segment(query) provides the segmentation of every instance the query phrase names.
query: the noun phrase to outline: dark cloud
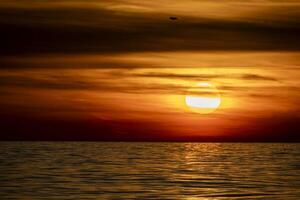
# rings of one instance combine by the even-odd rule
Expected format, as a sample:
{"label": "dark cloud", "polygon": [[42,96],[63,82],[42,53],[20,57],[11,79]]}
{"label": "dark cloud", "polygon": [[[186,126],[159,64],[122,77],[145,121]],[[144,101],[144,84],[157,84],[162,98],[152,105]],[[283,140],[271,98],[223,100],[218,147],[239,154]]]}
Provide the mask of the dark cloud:
{"label": "dark cloud", "polygon": [[50,8],[41,9],[1,8],[0,10],[1,56],[26,54],[59,53],[63,54],[86,53],[116,53],[150,51],[179,51],[236,50],[240,51],[247,50],[281,50],[295,51],[300,50],[300,39],[299,16],[294,14],[290,20],[280,21],[276,21],[272,23],[261,23],[258,19],[257,21],[237,20],[216,20],[200,18],[183,17],[175,23],[169,21],[167,14],[157,13],[151,13],[145,14],[141,12],[136,13],[111,11],[104,9],[80,8],[72,7]]}
{"label": "dark cloud", "polygon": [[[67,90],[106,91],[128,93],[132,93],[136,94],[140,93],[157,94],[161,93],[174,94],[186,94],[189,88],[189,87],[181,85],[168,83],[162,83],[142,84],[142,82],[135,79],[128,81],[132,78],[152,78],[175,79],[180,79],[186,81],[205,81],[215,79],[230,79],[272,81],[278,81],[275,78],[252,74],[220,74],[216,75],[206,74],[189,74],[167,73],[156,73],[152,72],[139,74],[132,70],[112,70],[108,71],[98,72],[99,76],[95,75],[87,76],[76,74],[70,74],[63,72],[59,75],[54,75],[53,72],[48,74],[35,72],[35,76],[31,75],[18,74],[12,75],[0,75],[0,82],[1,88],[8,88],[15,87],[28,89],[32,88],[41,89]],[[237,91],[245,91],[250,88],[232,87],[223,85],[220,88],[224,94],[228,92]],[[200,96],[206,94],[205,91],[198,91],[194,93]],[[266,88],[255,87],[257,91],[262,89],[265,90]]]}
{"label": "dark cloud", "polygon": [[122,81],[122,77],[116,78],[108,81],[104,78],[94,79],[96,77],[72,76],[60,76],[34,77],[18,75],[12,75],[8,76],[0,76],[0,80],[1,88],[9,88],[14,87],[29,89],[33,88],[37,89],[41,89],[66,90],[83,90],[87,91],[92,90],[97,91],[119,92],[123,93],[144,94],[155,94],[159,93],[178,94],[185,94],[188,88],[186,87],[174,84],[156,84],[154,83],[150,85],[148,84],[136,84],[138,82]]}
{"label": "dark cloud", "polygon": [[91,84],[85,81],[77,80],[72,80],[66,77],[54,78],[55,79],[47,78],[36,78],[32,77],[16,76],[1,76],[0,83],[2,86],[17,87],[31,88],[52,89],[57,89],[68,90],[72,89],[76,90],[83,89],[93,89],[93,84]]}
{"label": "dark cloud", "polygon": [[134,74],[133,76],[143,77],[154,78],[160,78],[175,79],[194,80],[200,80],[198,81],[204,80],[208,80],[220,78],[225,79],[235,79],[250,80],[254,80],[273,81],[278,81],[276,78],[272,77],[259,75],[253,74],[217,74],[219,75],[213,74],[189,74],[161,73],[147,73],[143,74]]}
{"label": "dark cloud", "polygon": [[256,80],[271,81],[278,81],[277,79],[272,77],[264,76],[253,74],[244,74],[246,75],[242,75],[241,78],[247,80]]}
{"label": "dark cloud", "polygon": [[[47,59],[41,61],[38,56],[36,57],[29,57],[29,59],[25,57],[20,57],[14,56],[12,57],[0,58],[0,69],[88,69],[95,69],[99,68],[104,69],[130,69],[141,68],[141,63],[132,61],[128,62],[120,61],[114,61],[107,58],[102,58],[93,60],[93,59],[88,60],[83,58],[82,60],[74,59],[75,60],[70,60],[58,59],[60,58],[64,58],[64,55],[46,56],[42,57]],[[149,64],[143,63],[143,67],[149,66]],[[73,55],[75,59],[78,55]]]}
{"label": "dark cloud", "polygon": [[151,78],[159,78],[176,79],[194,80],[197,79],[207,79],[216,78],[220,76],[218,75],[213,75],[205,74],[207,75],[193,74],[187,74],[163,73],[155,73],[149,72],[151,73],[137,74],[132,74],[132,76],[142,77]]}

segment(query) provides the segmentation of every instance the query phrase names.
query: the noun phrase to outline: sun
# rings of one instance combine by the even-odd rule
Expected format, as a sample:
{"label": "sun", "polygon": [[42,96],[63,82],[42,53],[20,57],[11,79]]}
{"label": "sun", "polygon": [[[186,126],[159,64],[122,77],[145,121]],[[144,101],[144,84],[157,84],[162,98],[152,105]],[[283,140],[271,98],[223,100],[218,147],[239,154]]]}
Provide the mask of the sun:
{"label": "sun", "polygon": [[218,109],[221,104],[221,96],[218,90],[213,84],[206,82],[202,82],[197,84],[193,87],[189,89],[185,97],[185,103],[189,110],[189,111],[198,113],[203,114],[208,114],[213,112]]}

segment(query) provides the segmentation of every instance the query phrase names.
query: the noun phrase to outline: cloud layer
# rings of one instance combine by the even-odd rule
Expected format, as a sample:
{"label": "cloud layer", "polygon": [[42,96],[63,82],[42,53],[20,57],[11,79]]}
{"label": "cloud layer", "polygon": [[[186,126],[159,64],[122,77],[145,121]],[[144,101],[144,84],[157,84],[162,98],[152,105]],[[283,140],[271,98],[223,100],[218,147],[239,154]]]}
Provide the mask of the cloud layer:
{"label": "cloud layer", "polygon": [[[168,16],[176,14],[166,8],[143,12],[143,6],[138,6],[133,10],[127,6],[133,3],[129,1],[118,2],[112,1],[106,5],[99,4],[96,8],[88,5],[80,7],[72,1],[66,1],[61,3],[27,4],[32,6],[23,6],[11,3],[9,7],[6,3],[0,4],[0,19],[1,46],[0,55],[40,54],[59,53],[66,54],[83,53],[87,54],[92,53],[123,53],[148,51],[152,52],[163,51],[200,51],[217,50],[252,51],[256,50],[281,51],[300,51],[299,29],[300,15],[295,9],[300,7],[297,3],[282,7],[269,4],[265,6],[254,4],[248,16],[229,16],[218,16],[207,14],[191,15],[184,11],[189,8],[177,9],[180,20],[170,21]],[[227,13],[234,12],[233,5],[225,1],[227,8]],[[213,12],[212,6],[202,3],[204,7]],[[245,5],[236,4],[236,9],[243,9]],[[144,8],[151,8],[148,4],[144,4]],[[213,6],[220,6],[221,2]]]}

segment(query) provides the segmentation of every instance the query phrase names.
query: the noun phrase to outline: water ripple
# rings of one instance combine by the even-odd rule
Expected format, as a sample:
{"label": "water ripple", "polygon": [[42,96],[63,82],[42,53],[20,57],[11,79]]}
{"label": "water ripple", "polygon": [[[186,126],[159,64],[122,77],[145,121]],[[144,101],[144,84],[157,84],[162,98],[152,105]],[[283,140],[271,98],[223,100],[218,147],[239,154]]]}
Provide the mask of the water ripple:
{"label": "water ripple", "polygon": [[198,199],[209,200],[222,199],[300,199],[300,144],[261,144],[177,143],[126,143],[68,142],[0,142],[0,199],[185,199],[189,200]]}

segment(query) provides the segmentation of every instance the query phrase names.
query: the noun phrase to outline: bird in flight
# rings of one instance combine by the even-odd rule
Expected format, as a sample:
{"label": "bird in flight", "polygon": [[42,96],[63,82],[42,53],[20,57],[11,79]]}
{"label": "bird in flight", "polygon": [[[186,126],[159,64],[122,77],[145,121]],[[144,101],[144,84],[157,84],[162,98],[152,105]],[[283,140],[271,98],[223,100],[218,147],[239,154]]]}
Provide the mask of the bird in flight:
{"label": "bird in flight", "polygon": [[178,18],[173,16],[169,17],[170,20],[178,20]]}

